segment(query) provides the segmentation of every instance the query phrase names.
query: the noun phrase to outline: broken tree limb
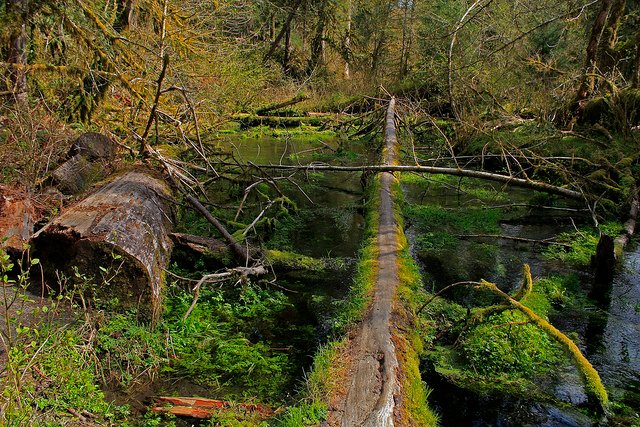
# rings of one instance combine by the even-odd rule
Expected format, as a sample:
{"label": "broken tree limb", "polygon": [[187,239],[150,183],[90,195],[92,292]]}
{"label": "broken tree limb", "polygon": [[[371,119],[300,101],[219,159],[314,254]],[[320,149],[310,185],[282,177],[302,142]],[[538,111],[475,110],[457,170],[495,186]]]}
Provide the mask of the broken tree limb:
{"label": "broken tree limb", "polygon": [[189,194],[185,194],[185,197],[193,207],[205,217],[209,223],[212,223],[228,243],[235,255],[247,265],[251,259],[249,251],[242,247],[234,237],[229,233],[221,222],[211,214],[205,206],[195,197]]}
{"label": "broken tree limb", "polygon": [[119,176],[80,202],[70,207],[33,236],[32,245],[34,251],[40,259],[50,285],[56,286],[58,271],[77,285],[91,288],[84,290],[93,296],[111,300],[116,299],[123,308],[138,308],[141,316],[154,322],[158,320],[161,310],[163,272],[168,264],[172,246],[168,233],[172,229],[173,215],[170,190],[163,180],[146,171],[129,171]]}
{"label": "broken tree limb", "polygon": [[[263,169],[316,171],[359,172],[371,171],[372,172],[412,172],[430,174],[440,174],[474,178],[489,180],[519,187],[527,188],[547,193],[560,195],[572,199],[584,200],[584,196],[582,192],[538,181],[494,173],[460,168],[402,165],[373,165],[351,166],[336,166],[324,164],[312,164],[303,165],[265,165],[263,164],[249,165]],[[221,162],[217,164],[232,166],[237,166],[237,164]]]}
{"label": "broken tree limb", "polygon": [[239,267],[227,270],[223,272],[204,275],[197,283],[194,288],[194,296],[190,306],[183,316],[183,321],[187,319],[195,307],[199,298],[201,288],[204,283],[215,283],[235,279],[243,282],[247,281],[249,276],[259,276],[267,274],[267,269],[261,265],[254,267]]}

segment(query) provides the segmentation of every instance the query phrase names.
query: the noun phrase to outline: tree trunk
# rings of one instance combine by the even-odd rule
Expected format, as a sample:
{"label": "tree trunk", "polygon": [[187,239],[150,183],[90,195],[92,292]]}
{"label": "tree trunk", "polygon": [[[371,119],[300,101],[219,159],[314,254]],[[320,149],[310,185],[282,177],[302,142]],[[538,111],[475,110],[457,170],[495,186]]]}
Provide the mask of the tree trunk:
{"label": "tree trunk", "polygon": [[133,20],[134,0],[118,0],[118,10],[117,14],[116,19],[113,26],[117,32],[121,32],[128,29],[132,26]]}
{"label": "tree trunk", "polygon": [[[130,171],[118,177],[85,199],[69,208],[33,236],[32,245],[35,254],[40,258],[47,280],[52,287],[58,281],[60,286],[74,284],[90,296],[103,301],[115,301],[124,309],[138,308],[142,320],[158,321],[161,311],[162,283],[165,269],[168,264],[172,246],[171,240],[168,234],[172,226],[173,214],[170,189],[163,181],[144,171]],[[57,271],[63,274],[71,282],[59,281]]]}
{"label": "tree trunk", "polygon": [[579,104],[580,102],[585,100],[594,89],[595,83],[595,73],[597,70],[597,54],[600,43],[606,22],[609,15],[613,0],[601,0],[601,9],[595,19],[593,24],[589,41],[586,51],[586,58],[583,77],[576,96],[575,104]]}
{"label": "tree trunk", "polygon": [[615,48],[618,40],[618,30],[626,8],[626,0],[613,0],[608,18],[604,29],[599,51],[598,66],[603,74],[608,74],[612,73],[618,61],[618,56],[615,52]]}
{"label": "tree trunk", "polygon": [[[297,10],[302,3],[302,0],[298,0],[294,5],[289,14],[281,30],[278,34],[275,39],[272,43],[269,50],[263,59],[263,62],[267,62],[274,54],[276,49],[285,35],[290,34],[290,26],[292,21],[295,16]],[[287,55],[287,52],[284,53]]]}
{"label": "tree trunk", "polygon": [[[26,29],[27,18],[29,10],[29,0],[7,0],[6,5],[7,13],[13,21],[12,26],[12,30],[9,39],[9,44],[7,58],[8,64],[26,65],[27,61],[27,45],[28,37]],[[27,100],[27,87],[26,69],[17,67],[9,67],[9,81],[12,87],[10,89],[13,93],[14,98],[17,104],[26,104]]]}
{"label": "tree trunk", "polygon": [[345,60],[344,71],[344,78],[349,81],[351,77],[350,63],[351,57],[351,40],[352,18],[352,0],[348,0],[347,13],[347,20],[346,31],[344,41],[344,56]]}
{"label": "tree trunk", "polygon": [[633,69],[632,86],[634,88],[640,88],[640,32],[638,32],[636,38],[636,51],[634,65]]}

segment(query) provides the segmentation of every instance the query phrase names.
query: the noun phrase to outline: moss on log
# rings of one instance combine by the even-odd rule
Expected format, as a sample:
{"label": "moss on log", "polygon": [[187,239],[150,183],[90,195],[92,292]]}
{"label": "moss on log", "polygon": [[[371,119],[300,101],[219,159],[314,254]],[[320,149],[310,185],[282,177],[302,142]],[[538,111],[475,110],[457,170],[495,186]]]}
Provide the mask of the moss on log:
{"label": "moss on log", "polygon": [[172,226],[173,211],[170,201],[171,193],[164,181],[145,171],[130,171],[116,178],[83,200],[69,208],[33,236],[32,243],[34,251],[41,260],[49,285],[58,290],[57,271],[70,278],[70,284],[84,286],[83,290],[95,298],[116,302],[123,308],[139,308],[142,319],[155,321],[160,316],[163,272],[169,261],[172,243],[168,234]]}

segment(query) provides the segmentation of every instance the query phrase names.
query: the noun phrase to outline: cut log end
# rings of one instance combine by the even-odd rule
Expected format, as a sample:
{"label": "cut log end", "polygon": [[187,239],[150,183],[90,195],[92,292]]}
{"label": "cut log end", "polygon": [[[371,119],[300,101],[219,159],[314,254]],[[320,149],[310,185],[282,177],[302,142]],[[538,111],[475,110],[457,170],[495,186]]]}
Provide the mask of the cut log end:
{"label": "cut log end", "polygon": [[32,247],[42,263],[47,281],[55,291],[65,285],[67,290],[72,286],[103,302],[115,302],[124,309],[137,308],[141,318],[153,321],[159,319],[161,304],[161,292],[164,270],[168,263],[172,245],[169,235],[173,216],[169,189],[163,181],[147,173],[133,171],[121,175],[85,199],[70,208],[39,231],[32,239]]}

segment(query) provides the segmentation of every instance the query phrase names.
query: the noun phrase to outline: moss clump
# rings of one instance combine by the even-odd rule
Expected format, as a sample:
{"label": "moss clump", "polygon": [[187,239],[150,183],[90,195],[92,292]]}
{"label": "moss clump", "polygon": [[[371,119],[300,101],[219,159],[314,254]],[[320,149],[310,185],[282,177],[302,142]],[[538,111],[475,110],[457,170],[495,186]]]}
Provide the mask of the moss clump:
{"label": "moss clump", "polygon": [[320,272],[324,271],[327,267],[327,263],[324,259],[319,259],[291,252],[286,252],[275,250],[266,250],[265,253],[267,259],[271,262],[287,268],[296,269],[301,269],[309,271]]}
{"label": "moss clump", "polygon": [[517,311],[508,310],[490,316],[482,323],[468,330],[461,339],[462,354],[473,369],[483,376],[496,376],[507,373],[514,377],[529,378],[534,374],[539,374],[552,371],[560,361],[562,352],[559,346],[549,338],[547,334],[535,325],[531,323],[527,317]]}
{"label": "moss clump", "polygon": [[552,259],[570,263],[578,267],[585,267],[589,265],[591,261],[591,257],[596,251],[596,247],[600,237],[600,232],[613,236],[618,235],[623,228],[622,224],[615,222],[609,222],[600,225],[600,231],[593,228],[584,228],[575,232],[565,233],[561,233],[556,239],[558,242],[567,243],[571,246],[571,250],[567,251],[564,247],[552,245],[548,246],[543,255],[548,259]]}

